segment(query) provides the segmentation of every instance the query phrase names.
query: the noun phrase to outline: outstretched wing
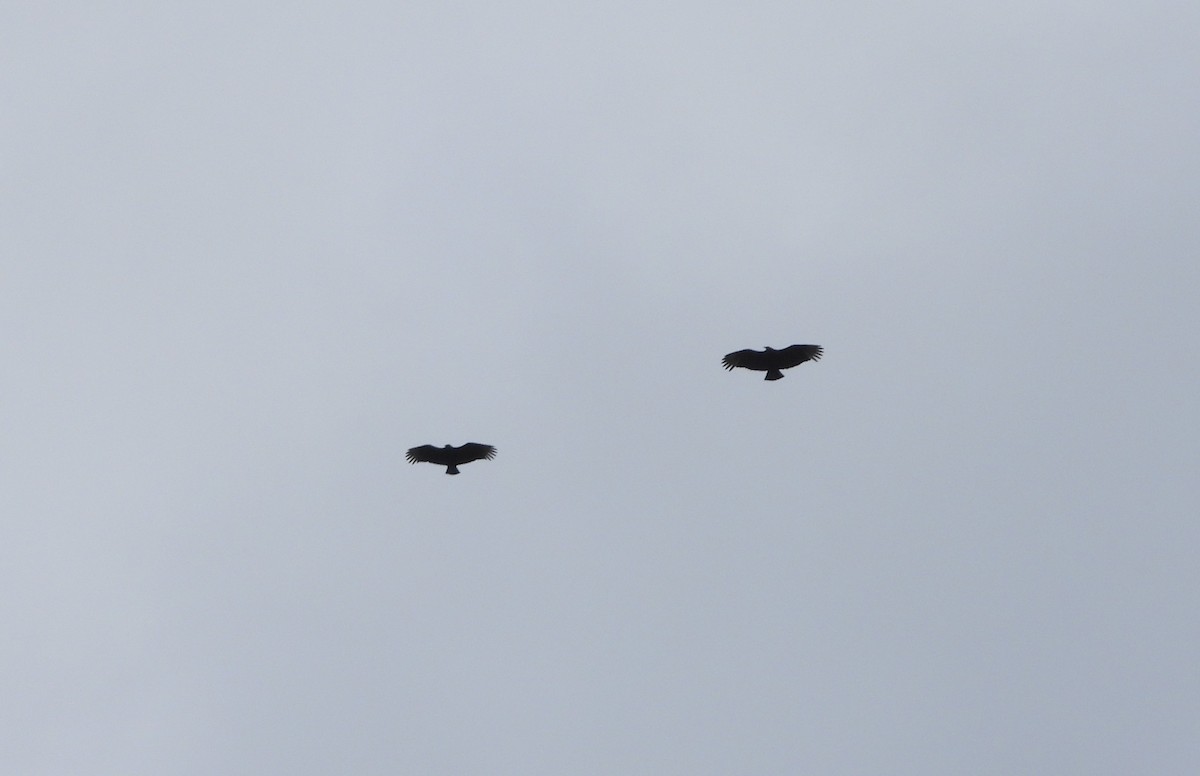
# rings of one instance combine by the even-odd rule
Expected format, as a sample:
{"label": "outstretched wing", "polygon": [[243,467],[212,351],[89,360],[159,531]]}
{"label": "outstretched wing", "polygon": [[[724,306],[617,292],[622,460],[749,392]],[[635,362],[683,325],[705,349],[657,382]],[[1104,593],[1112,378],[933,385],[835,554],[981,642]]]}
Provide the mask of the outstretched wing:
{"label": "outstretched wing", "polygon": [[445,449],[426,444],[409,449],[406,454],[406,458],[410,463],[427,462],[442,465],[448,465],[452,463]]}
{"label": "outstretched wing", "polygon": [[496,449],[494,446],[480,443],[468,443],[452,449],[456,465],[484,459],[490,460],[494,458],[496,454]]}
{"label": "outstretched wing", "polygon": [[810,360],[815,361],[820,359],[823,353],[823,347],[809,344],[796,344],[773,353],[776,367],[782,369],[791,368]]}
{"label": "outstretched wing", "polygon": [[764,371],[773,367],[767,361],[765,352],[745,349],[727,354],[722,361],[725,368],[729,370],[740,367],[758,371]]}

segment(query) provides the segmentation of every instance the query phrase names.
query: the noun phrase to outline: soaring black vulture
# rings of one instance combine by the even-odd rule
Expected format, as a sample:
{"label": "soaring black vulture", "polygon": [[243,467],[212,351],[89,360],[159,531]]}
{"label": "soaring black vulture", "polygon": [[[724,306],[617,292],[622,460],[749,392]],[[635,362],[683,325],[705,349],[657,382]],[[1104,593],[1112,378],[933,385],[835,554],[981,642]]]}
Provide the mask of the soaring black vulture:
{"label": "soaring black vulture", "polygon": [[447,466],[445,474],[456,475],[460,473],[457,466],[474,461],[485,459],[492,460],[496,454],[496,448],[491,445],[476,443],[467,443],[457,447],[446,445],[440,448],[428,444],[412,448],[407,451],[406,458],[411,463],[426,462]]}
{"label": "soaring black vulture", "polygon": [[809,344],[797,344],[780,350],[766,347],[764,351],[746,349],[727,354],[723,359],[723,365],[728,370],[740,367],[756,371],[766,371],[765,380],[771,381],[783,378],[781,370],[793,367],[810,360],[819,360],[823,353],[823,347]]}

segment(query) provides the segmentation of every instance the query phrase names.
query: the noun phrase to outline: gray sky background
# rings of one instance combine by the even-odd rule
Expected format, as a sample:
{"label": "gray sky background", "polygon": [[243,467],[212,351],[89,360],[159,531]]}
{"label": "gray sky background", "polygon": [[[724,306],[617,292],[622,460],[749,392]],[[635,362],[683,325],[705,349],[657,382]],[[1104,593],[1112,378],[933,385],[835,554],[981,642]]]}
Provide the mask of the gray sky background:
{"label": "gray sky background", "polygon": [[[4,3],[0,12],[0,346],[5,367],[0,415],[1,766],[10,774],[681,774],[1195,774],[1200,768],[1197,337],[1200,327],[1200,6],[1190,2],[1027,2],[998,4],[714,2]],[[827,355],[774,383],[719,367],[726,351],[820,343]],[[492,442],[500,454],[453,477],[403,461],[407,446]]]}

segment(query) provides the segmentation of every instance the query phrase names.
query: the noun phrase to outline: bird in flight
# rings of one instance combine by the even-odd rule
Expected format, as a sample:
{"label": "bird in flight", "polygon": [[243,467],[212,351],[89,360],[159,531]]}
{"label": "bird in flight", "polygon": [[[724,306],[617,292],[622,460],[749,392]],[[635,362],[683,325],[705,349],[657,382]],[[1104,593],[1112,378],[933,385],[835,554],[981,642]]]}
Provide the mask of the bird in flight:
{"label": "bird in flight", "polygon": [[411,463],[425,462],[446,466],[446,475],[456,475],[460,473],[457,466],[482,459],[492,460],[496,454],[496,448],[491,445],[476,443],[467,443],[457,447],[446,445],[440,448],[428,444],[412,448],[407,451],[406,458]]}
{"label": "bird in flight", "polygon": [[778,351],[768,346],[762,351],[746,349],[727,354],[723,359],[723,365],[728,370],[740,367],[756,371],[766,371],[765,380],[770,381],[784,378],[781,370],[791,368],[810,360],[815,361],[821,358],[823,351],[822,346],[807,344],[796,344]]}

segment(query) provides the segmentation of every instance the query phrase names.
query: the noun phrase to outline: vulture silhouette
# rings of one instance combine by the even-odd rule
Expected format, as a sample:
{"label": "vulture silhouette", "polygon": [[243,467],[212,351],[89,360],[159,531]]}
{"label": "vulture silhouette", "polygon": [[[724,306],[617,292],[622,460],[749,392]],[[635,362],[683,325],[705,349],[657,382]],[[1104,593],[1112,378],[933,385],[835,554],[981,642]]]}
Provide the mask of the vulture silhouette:
{"label": "vulture silhouette", "polygon": [[467,443],[457,447],[446,445],[440,448],[428,444],[412,448],[407,451],[406,458],[411,463],[425,462],[446,466],[446,475],[456,475],[460,473],[457,466],[482,459],[492,460],[496,454],[496,448],[491,445],[476,443]]}
{"label": "vulture silhouette", "polygon": [[791,368],[810,360],[815,361],[821,358],[823,351],[822,346],[807,344],[796,344],[778,351],[768,346],[762,351],[746,349],[727,354],[723,359],[723,365],[728,370],[740,367],[756,371],[766,371],[765,380],[770,381],[784,378],[781,370]]}

